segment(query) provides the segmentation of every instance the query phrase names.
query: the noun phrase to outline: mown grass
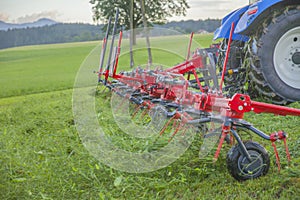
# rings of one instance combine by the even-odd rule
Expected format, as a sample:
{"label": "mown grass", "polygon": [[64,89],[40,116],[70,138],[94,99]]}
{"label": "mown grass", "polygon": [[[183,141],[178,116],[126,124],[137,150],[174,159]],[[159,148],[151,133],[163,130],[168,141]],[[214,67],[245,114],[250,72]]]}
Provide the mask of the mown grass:
{"label": "mown grass", "polygon": [[[275,117],[268,115],[250,115],[247,119],[255,124],[264,131],[269,132],[282,128],[290,133],[289,145],[292,157],[292,164],[288,167],[285,161],[283,146],[279,145],[283,163],[283,170],[279,174],[274,163],[275,159],[269,142],[257,140],[266,146],[271,155],[272,165],[269,173],[262,178],[240,183],[233,179],[228,173],[226,168],[225,159],[229,146],[224,146],[219,159],[215,164],[212,162],[213,152],[205,159],[199,159],[198,156],[201,140],[197,137],[187,152],[178,160],[169,166],[155,172],[139,174],[132,174],[114,170],[100,163],[90,155],[81,143],[74,125],[71,104],[72,90],[54,92],[30,95],[12,98],[4,98],[0,100],[0,140],[1,144],[0,153],[0,199],[131,199],[135,198],[154,199],[276,199],[296,199],[300,193],[300,172],[299,168],[300,156],[298,149],[300,142],[299,118],[295,117]],[[108,92],[99,96],[99,98],[109,97]],[[300,109],[299,104],[294,105]]]}
{"label": "mown grass", "polygon": [[[48,81],[38,80],[27,90],[31,79],[35,77],[28,72],[23,78],[24,90],[14,93],[13,87],[5,89],[1,82],[1,95],[5,96],[20,95],[15,97],[0,98],[0,199],[155,199],[297,199],[300,195],[300,155],[299,151],[300,139],[299,117],[276,117],[266,114],[259,115],[249,114],[245,118],[258,128],[267,133],[282,129],[289,133],[288,143],[293,162],[288,166],[285,160],[283,145],[278,142],[278,147],[282,161],[282,172],[278,173],[271,144],[259,138],[253,138],[266,147],[271,157],[271,168],[267,175],[259,179],[242,182],[238,182],[231,177],[227,171],[225,159],[230,146],[224,145],[219,159],[216,163],[212,163],[213,151],[205,159],[199,159],[198,155],[201,142],[200,138],[196,137],[191,146],[182,157],[167,167],[154,172],[138,174],[132,174],[115,170],[99,162],[91,156],[82,144],[77,132],[72,111],[72,90],[61,90],[72,86],[56,83],[55,69],[41,68],[46,74],[53,69],[53,75]],[[11,51],[10,56],[11,61],[7,61],[5,67],[1,66],[1,77],[12,77],[20,72],[18,67],[11,67],[17,58],[25,57],[29,58],[20,60],[24,68],[34,71],[35,68],[30,68],[32,63],[42,63],[43,59],[37,57],[33,58],[25,54],[37,49],[36,53],[41,53],[43,48],[46,54],[58,52],[56,45],[31,47],[22,47],[22,51],[13,52],[17,49],[6,50],[4,54]],[[73,80],[80,63],[79,58],[83,59],[88,54],[88,50],[94,47],[94,43],[88,44],[71,44],[59,53],[55,56],[57,60],[63,60],[72,69],[66,75],[70,81]],[[100,105],[105,106],[109,103],[110,93],[107,91],[96,96]],[[74,48],[78,50],[78,58],[65,56]],[[300,103],[293,103],[292,107],[300,108]],[[3,58],[3,52],[0,52],[0,57]],[[45,84],[42,90],[40,84]],[[15,83],[7,80],[9,84]],[[51,53],[52,48],[56,49]]]}

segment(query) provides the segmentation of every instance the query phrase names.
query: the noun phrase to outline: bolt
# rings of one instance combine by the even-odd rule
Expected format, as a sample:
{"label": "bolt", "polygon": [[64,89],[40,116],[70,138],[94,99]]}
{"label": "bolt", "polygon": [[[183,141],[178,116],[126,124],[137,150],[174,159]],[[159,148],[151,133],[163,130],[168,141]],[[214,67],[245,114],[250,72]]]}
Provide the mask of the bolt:
{"label": "bolt", "polygon": [[244,106],[247,106],[247,103],[244,103]]}
{"label": "bolt", "polygon": [[242,111],[243,110],[243,106],[239,106],[238,109],[238,110]]}

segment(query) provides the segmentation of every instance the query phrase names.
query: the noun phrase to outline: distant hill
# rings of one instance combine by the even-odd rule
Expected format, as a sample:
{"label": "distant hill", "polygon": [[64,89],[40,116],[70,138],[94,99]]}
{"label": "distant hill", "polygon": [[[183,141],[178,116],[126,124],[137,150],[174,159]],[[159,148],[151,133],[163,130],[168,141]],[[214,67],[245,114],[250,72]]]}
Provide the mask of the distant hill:
{"label": "distant hill", "polygon": [[13,29],[20,29],[29,28],[38,27],[49,26],[59,23],[55,21],[47,18],[42,18],[34,22],[26,23],[17,24],[13,23],[8,23],[1,21],[0,22],[0,30],[4,30],[5,31]]}
{"label": "distant hill", "polygon": [[[44,18],[32,23],[20,24],[11,24],[0,22],[0,49],[21,46],[30,45],[47,44],[58,43],[75,42],[86,41],[99,40],[103,38],[105,33],[102,29],[104,25],[95,25],[79,23],[58,23],[52,20]],[[220,26],[221,21],[216,19],[209,19],[205,20],[200,20],[196,21],[192,20],[176,22],[170,22],[163,25],[153,25],[156,27],[171,29],[178,31],[182,33],[189,33],[193,32],[198,33],[213,32],[216,28]]]}
{"label": "distant hill", "polygon": [[13,47],[30,45],[49,44],[59,43],[74,42],[88,41],[99,40],[103,38],[103,32],[101,31],[102,25],[95,25],[74,23],[66,24],[60,23],[48,26],[28,28],[22,29],[10,29],[7,31],[0,31],[0,49]]}

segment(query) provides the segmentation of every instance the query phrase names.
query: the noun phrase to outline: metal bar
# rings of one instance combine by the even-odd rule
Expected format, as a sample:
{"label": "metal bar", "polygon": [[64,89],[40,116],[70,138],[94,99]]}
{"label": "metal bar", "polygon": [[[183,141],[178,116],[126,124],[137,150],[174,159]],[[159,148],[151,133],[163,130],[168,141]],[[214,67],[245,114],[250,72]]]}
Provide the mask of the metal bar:
{"label": "metal bar", "polygon": [[253,132],[264,139],[269,140],[270,140],[270,136],[259,130],[254,127],[255,126],[249,125],[244,125],[234,124],[234,126],[239,127],[245,128]]}
{"label": "metal bar", "polygon": [[235,138],[240,148],[241,152],[248,160],[250,162],[252,161],[250,156],[244,144],[238,134],[235,130],[231,128],[231,132]]}
{"label": "metal bar", "polygon": [[263,103],[261,102],[251,101],[251,107],[253,108],[253,112],[258,113],[271,113],[284,116],[288,115],[299,116],[300,116],[300,109],[286,107],[284,106],[280,106],[272,104]]}
{"label": "metal bar", "polygon": [[201,118],[199,119],[191,120],[187,121],[187,124],[192,124],[207,123],[212,121],[212,119],[210,118]]}
{"label": "metal bar", "polygon": [[213,54],[209,52],[208,53],[207,52],[208,56],[211,66],[207,66],[209,67],[208,71],[209,69],[210,77],[211,77],[213,81],[214,89],[217,89],[218,87],[218,78],[216,72],[216,66],[213,56]]}
{"label": "metal bar", "polygon": [[117,75],[116,74],[118,63],[121,49],[122,35],[122,31],[120,31],[119,40],[118,44],[117,57],[116,58],[113,72],[113,76]]}
{"label": "metal bar", "polygon": [[192,71],[196,80],[197,84],[198,85],[201,92],[203,93],[204,91],[200,82],[197,74],[194,68]]}
{"label": "metal bar", "polygon": [[[186,61],[187,61],[187,63],[190,58],[190,51],[193,37],[194,33],[193,31],[190,36],[190,38],[188,48],[187,56]],[[187,81],[188,80],[190,80],[190,77],[191,73],[188,73]]]}
{"label": "metal bar", "polygon": [[115,35],[117,27],[119,12],[118,8],[116,11],[114,26],[113,29],[111,44],[109,56],[107,62],[105,74],[105,78],[104,83],[106,85],[109,73],[110,64],[113,50]]}
{"label": "metal bar", "polygon": [[106,31],[105,37],[103,39],[102,49],[100,57],[99,69],[98,78],[98,82],[102,81],[101,80],[101,77],[102,73],[104,60],[106,51],[107,43],[109,32],[109,31],[111,24],[111,17],[109,17],[109,19]]}
{"label": "metal bar", "polygon": [[216,161],[218,159],[223,143],[227,134],[227,128],[229,127],[224,127],[223,125],[222,130],[221,138],[220,138],[218,146],[214,156],[214,161]]}
{"label": "metal bar", "polygon": [[223,65],[222,75],[220,83],[220,91],[222,91],[222,86],[224,81],[225,71],[226,73],[226,68],[227,64],[230,51],[230,49],[232,38],[234,27],[234,23],[232,23],[230,33],[229,39],[227,47],[225,59]]}
{"label": "metal bar", "polygon": [[113,49],[113,53],[112,58],[110,65],[111,65],[109,71],[109,76],[112,77],[113,77],[114,67],[116,62],[118,50],[118,48],[116,45]]}
{"label": "metal bar", "polygon": [[190,36],[190,38],[188,47],[188,51],[186,60],[187,62],[190,58],[190,54],[192,42],[193,37],[194,33],[192,32]]}

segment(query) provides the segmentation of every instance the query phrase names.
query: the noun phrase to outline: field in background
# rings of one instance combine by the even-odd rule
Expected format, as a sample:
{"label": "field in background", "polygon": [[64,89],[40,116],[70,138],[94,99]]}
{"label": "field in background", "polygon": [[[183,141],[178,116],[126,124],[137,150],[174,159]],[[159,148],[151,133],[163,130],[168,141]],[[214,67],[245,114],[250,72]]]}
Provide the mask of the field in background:
{"label": "field in background", "polygon": [[89,53],[99,42],[88,42],[84,43],[76,43],[64,44],[46,45],[22,47],[13,48],[4,50],[0,50],[0,97],[16,96],[34,93],[45,92],[68,89],[72,88],[74,82],[74,78],[78,69],[85,58]]}
{"label": "field in background", "polygon": [[[200,138],[196,138],[189,150],[179,159],[168,167],[151,173],[137,174],[130,174],[114,170],[100,163],[90,155],[81,143],[74,125],[72,109],[72,89],[76,73],[84,59],[99,42],[51,45],[44,45],[9,49],[0,51],[0,195],[0,199],[146,199],[297,199],[300,195],[300,172],[299,168],[300,158],[299,146],[300,142],[300,119],[296,117],[275,117],[271,115],[247,115],[247,119],[258,128],[268,133],[282,129],[290,133],[288,141],[292,158],[292,162],[289,167],[285,161],[283,145],[278,145],[284,169],[278,174],[271,145],[268,141],[256,140],[266,147],[270,154],[272,163],[269,173],[260,179],[241,183],[234,180],[227,172],[225,158],[230,146],[224,146],[221,152],[220,158],[216,163],[212,162],[213,152],[205,159],[199,159]],[[197,36],[196,40],[205,46],[211,43],[211,35],[209,36]],[[175,63],[182,59],[172,60],[164,55],[159,62]],[[99,100],[104,102],[110,97],[109,92],[98,95]],[[293,103],[292,107],[300,108],[300,103]],[[119,66],[128,66],[125,60]],[[139,61],[142,63],[148,60],[144,57]],[[176,49],[176,40],[172,43]]]}
{"label": "field in background", "polygon": [[[59,90],[69,89],[73,88],[75,77],[80,66],[84,60],[94,48],[98,47],[96,50],[100,52],[100,41],[93,42],[73,43],[20,47],[3,50],[0,50],[0,97],[18,96],[21,95]],[[153,48],[153,61],[159,64],[164,64],[170,66],[183,61],[186,55],[189,36],[179,36],[181,37],[172,36],[171,39],[159,38],[154,38],[151,44]],[[136,65],[147,64],[147,52],[144,40],[139,39],[134,54]],[[124,38],[122,46],[119,70],[130,70],[129,51],[129,47],[128,40]],[[200,37],[196,35],[192,50],[198,47],[198,43],[202,46],[207,46],[212,41],[212,35],[205,35]],[[98,70],[98,66],[94,66],[94,70]],[[109,49],[110,44],[107,45]]]}

